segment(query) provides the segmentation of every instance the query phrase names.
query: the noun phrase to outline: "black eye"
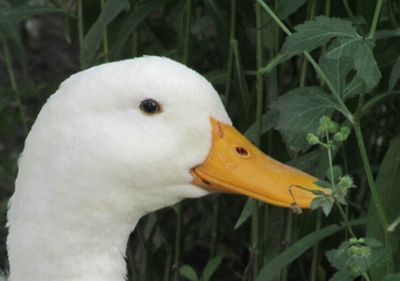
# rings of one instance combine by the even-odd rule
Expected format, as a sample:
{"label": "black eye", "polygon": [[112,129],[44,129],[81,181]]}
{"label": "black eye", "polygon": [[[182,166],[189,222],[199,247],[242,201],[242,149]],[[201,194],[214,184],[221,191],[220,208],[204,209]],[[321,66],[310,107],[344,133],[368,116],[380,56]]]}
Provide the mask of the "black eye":
{"label": "black eye", "polygon": [[145,113],[149,114],[153,114],[161,112],[161,108],[160,104],[156,101],[152,99],[146,99],[142,101],[140,105],[140,109]]}

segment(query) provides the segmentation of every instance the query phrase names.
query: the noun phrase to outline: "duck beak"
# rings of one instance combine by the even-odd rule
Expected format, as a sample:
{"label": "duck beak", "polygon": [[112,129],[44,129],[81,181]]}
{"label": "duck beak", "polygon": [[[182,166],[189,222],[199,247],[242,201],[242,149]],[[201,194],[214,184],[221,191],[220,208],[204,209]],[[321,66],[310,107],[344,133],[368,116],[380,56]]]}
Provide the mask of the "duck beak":
{"label": "duck beak", "polygon": [[324,192],[320,187],[315,184],[318,179],[310,175],[279,162],[266,155],[255,146],[233,127],[222,123],[211,117],[212,131],[212,147],[206,160],[198,166],[194,167],[191,171],[193,178],[193,184],[200,186],[208,190],[242,194],[275,205],[285,207],[292,207],[309,208],[311,203],[315,196],[312,191],[317,190]]}

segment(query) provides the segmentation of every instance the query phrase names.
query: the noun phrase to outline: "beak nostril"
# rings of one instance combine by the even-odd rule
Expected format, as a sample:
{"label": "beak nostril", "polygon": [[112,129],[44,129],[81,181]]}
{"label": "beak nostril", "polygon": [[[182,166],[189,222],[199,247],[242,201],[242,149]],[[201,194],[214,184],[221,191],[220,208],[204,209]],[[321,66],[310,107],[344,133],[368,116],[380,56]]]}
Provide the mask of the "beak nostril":
{"label": "beak nostril", "polygon": [[249,155],[249,151],[245,148],[240,146],[236,146],[238,147],[235,147],[235,150],[238,155],[242,157],[248,157]]}

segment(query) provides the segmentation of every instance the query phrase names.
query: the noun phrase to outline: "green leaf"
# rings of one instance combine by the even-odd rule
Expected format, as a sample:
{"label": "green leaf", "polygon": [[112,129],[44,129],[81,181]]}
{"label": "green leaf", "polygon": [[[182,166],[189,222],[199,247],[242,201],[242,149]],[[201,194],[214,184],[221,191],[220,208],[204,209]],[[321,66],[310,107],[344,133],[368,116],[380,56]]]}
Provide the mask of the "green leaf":
{"label": "green leaf", "polygon": [[122,49],[132,34],[136,29],[141,22],[150,14],[158,9],[165,4],[163,1],[153,0],[155,1],[146,1],[138,5],[133,9],[129,13],[121,24],[118,33],[117,38],[114,44],[113,44],[111,53],[112,53],[114,58],[119,58]]}
{"label": "green leaf", "polygon": [[[386,153],[377,176],[376,182],[378,194],[385,211],[388,221],[393,222],[399,215],[398,201],[400,197],[400,136],[398,136],[392,140]],[[367,229],[367,237],[374,238],[380,241],[384,241],[384,231],[382,228],[373,200],[371,199],[369,206]],[[398,227],[394,232],[389,234],[390,238],[388,243],[392,253],[396,253],[400,252],[400,230]],[[386,267],[383,265],[378,265],[371,268],[371,274],[374,280],[380,280],[380,278],[386,274]],[[393,264],[400,265],[400,255],[395,255]]]}
{"label": "green leaf", "polygon": [[282,20],[284,20],[286,19],[304,5],[305,1],[306,0],[280,0],[277,4],[275,12],[278,17]]}
{"label": "green leaf", "polygon": [[[268,111],[262,115],[262,119],[261,124],[262,122],[261,131],[261,135],[262,135],[266,133],[276,125],[279,117],[279,113],[275,110],[270,110]],[[256,140],[255,139],[255,135],[256,125],[254,122],[248,129],[245,133],[245,136],[252,141]]]}
{"label": "green leaf", "polygon": [[[354,55],[361,43],[363,39],[361,38],[340,38],[340,39],[336,41],[336,42],[340,45],[334,48],[333,48],[326,53],[326,56],[330,59],[338,60],[343,57],[346,57],[353,58]],[[351,61],[348,58],[347,59],[347,61]]]}
{"label": "green leaf", "polygon": [[333,202],[331,200],[327,199],[323,200],[323,201],[321,205],[323,212],[326,215],[324,216],[328,216],[329,215],[331,211],[333,206]]}
{"label": "green leaf", "polygon": [[129,6],[129,0],[108,0],[105,4],[99,16],[88,32],[85,36],[81,47],[80,58],[81,67],[85,68],[89,67],[93,61],[102,41],[103,37],[103,33],[108,25],[121,11]]}
{"label": "green leaf", "polygon": [[326,43],[334,38],[346,38],[355,39],[360,37],[357,33],[356,29],[352,26],[351,22],[338,18],[331,18],[324,16],[318,16],[314,20],[308,21],[295,27],[296,32],[286,38],[286,40],[282,48],[282,50],[290,55],[300,54],[306,51],[310,51]]}
{"label": "green leaf", "polygon": [[256,202],[254,199],[248,198],[244,207],[236,223],[235,224],[234,229],[238,229],[251,215],[255,207],[256,209],[257,205],[256,207]]}
{"label": "green leaf", "polygon": [[400,281],[400,273],[392,273],[387,275],[386,275],[382,281]]}
{"label": "green leaf", "polygon": [[389,87],[389,91],[392,91],[395,87],[400,78],[400,56],[398,56],[395,63],[392,68],[392,70],[390,75],[389,84],[388,89]]}
{"label": "green leaf", "polygon": [[283,135],[286,142],[291,149],[297,151],[308,149],[310,146],[306,139],[307,134],[310,133],[316,134],[319,126],[319,121],[321,117],[325,115],[329,116],[332,112],[335,106],[335,105],[327,94],[319,87],[305,87],[295,89],[280,97],[270,106],[279,111],[280,117],[276,127],[281,133]]}
{"label": "green leaf", "polygon": [[347,84],[343,94],[343,100],[359,95],[363,90],[364,83],[362,79],[357,75],[355,75],[351,82]]}
{"label": "green leaf", "polygon": [[369,40],[364,40],[360,45],[354,55],[354,67],[356,70],[358,75],[364,82],[366,86],[366,90],[369,92],[378,84],[381,78],[381,74],[375,59],[372,51],[375,43]]}
{"label": "green leaf", "polygon": [[211,280],[212,275],[213,275],[220,265],[223,259],[223,257],[222,255],[218,255],[210,260],[205,267],[205,268],[202,274],[201,280],[203,281],[207,281]]}
{"label": "green leaf", "polygon": [[191,266],[187,265],[184,265],[180,267],[179,272],[180,275],[191,281],[199,281],[199,279],[196,272],[195,271]]}
{"label": "green leaf", "polygon": [[[275,278],[281,271],[284,268],[307,250],[320,241],[325,238],[344,228],[337,225],[331,225],[318,230],[313,232],[303,237],[293,244],[280,254],[268,263],[264,265],[256,279],[256,281],[270,281],[275,279]],[[361,220],[351,222],[352,225],[358,225],[365,223]]]}
{"label": "green leaf", "polygon": [[346,78],[350,72],[352,68],[352,61],[345,57],[340,57],[337,59],[330,59],[326,56],[322,56],[319,64],[334,88],[339,95],[343,97],[345,96],[346,86]]}

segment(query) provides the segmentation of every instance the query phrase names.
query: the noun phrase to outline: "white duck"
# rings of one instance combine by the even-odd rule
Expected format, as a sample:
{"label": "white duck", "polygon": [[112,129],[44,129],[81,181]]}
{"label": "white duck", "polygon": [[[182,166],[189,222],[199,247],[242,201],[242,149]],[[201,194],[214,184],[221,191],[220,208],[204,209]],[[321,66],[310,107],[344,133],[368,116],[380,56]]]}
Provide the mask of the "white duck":
{"label": "white duck", "polygon": [[126,274],[124,256],[128,238],[140,217],[149,212],[175,203],[187,197],[199,197],[207,194],[206,189],[242,193],[276,205],[289,206],[295,202],[301,207],[308,207],[313,197],[311,193],[298,188],[288,188],[295,185],[315,189],[315,178],[278,162],[264,155],[233,128],[230,120],[216,92],[209,82],[197,73],[183,65],[166,58],[154,57],[143,57],[98,66],[73,75],[62,84],[57,92],[51,96],[41,111],[28,137],[20,160],[15,192],[11,200],[8,216],[9,237],[7,241],[10,266],[10,281],[123,281]]}

